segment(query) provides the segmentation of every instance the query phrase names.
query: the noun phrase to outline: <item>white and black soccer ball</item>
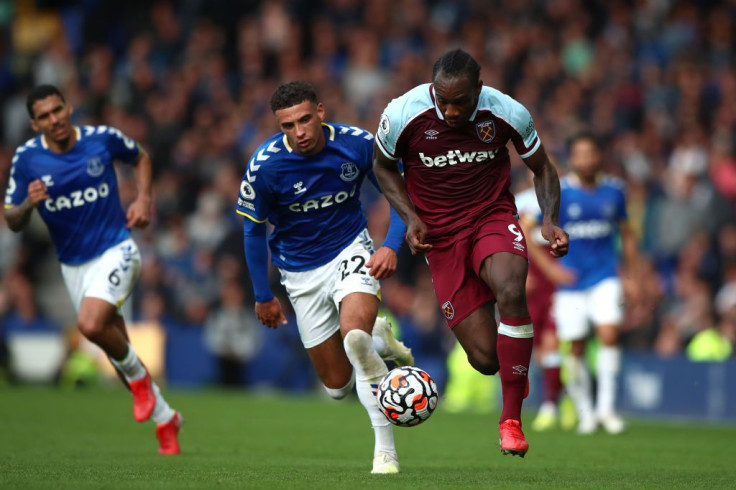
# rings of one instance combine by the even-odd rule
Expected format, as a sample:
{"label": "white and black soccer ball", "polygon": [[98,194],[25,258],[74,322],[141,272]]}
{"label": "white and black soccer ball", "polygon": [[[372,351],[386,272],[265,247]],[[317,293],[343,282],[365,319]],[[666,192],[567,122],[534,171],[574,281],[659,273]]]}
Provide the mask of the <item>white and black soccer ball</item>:
{"label": "white and black soccer ball", "polygon": [[382,412],[392,424],[403,427],[415,426],[428,419],[437,406],[439,396],[436,385],[429,374],[420,368],[408,366],[403,366],[394,369],[387,373],[378,385],[376,394],[379,406]]}

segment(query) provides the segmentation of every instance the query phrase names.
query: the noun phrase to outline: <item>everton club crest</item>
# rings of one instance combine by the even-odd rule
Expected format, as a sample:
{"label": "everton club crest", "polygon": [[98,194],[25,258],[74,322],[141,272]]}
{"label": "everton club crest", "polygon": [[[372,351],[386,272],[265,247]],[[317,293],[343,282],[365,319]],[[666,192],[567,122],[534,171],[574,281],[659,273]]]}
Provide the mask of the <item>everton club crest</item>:
{"label": "everton club crest", "polygon": [[92,157],[87,162],[87,173],[92,177],[98,177],[104,173],[105,168],[102,161],[99,157]]}
{"label": "everton club crest", "polygon": [[350,182],[354,180],[358,177],[359,171],[356,164],[352,162],[346,162],[341,164],[341,171],[340,178],[346,182]]}
{"label": "everton club crest", "polygon": [[480,122],[476,123],[476,132],[480,140],[485,143],[490,143],[495,136],[495,126],[493,120],[487,120]]}

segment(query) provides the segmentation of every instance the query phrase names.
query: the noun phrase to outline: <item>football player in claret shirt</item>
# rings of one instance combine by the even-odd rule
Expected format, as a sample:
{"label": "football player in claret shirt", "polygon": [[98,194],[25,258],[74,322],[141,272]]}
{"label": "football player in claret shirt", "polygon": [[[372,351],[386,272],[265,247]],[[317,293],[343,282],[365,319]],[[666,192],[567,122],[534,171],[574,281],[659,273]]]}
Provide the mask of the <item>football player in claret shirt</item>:
{"label": "football player in claret shirt", "polygon": [[[104,126],[74,126],[71,121],[73,109],[55,86],[41,85],[32,90],[26,99],[32,127],[39,135],[17,148],[12,164],[5,201],[6,220],[12,231],[21,231],[36,208],[47,226],[61,265],[62,275],[78,315],[77,324],[82,334],[102,349],[125,380],[132,393],[134,417],[139,423],[151,418],[157,425],[160,454],[179,454],[178,432],[183,418],[171,409],[129,343],[124,319],[119,308],[131,292],[140,273],[141,257],[137,246],[130,234],[130,228],[147,226],[150,220],[151,192],[151,159],[138,145],[115,128]],[[139,194],[125,212],[121,206],[113,160],[135,165]]]}
{"label": "football player in claret shirt", "polygon": [[374,455],[372,473],[396,473],[400,471],[391,425],[380,411],[375,394],[377,385],[387,371],[385,360],[392,360],[401,366],[414,364],[410,350],[392,336],[389,323],[377,314],[379,303],[379,280],[390,276],[395,270],[405,228],[400,218],[392,211],[391,223],[383,246],[374,251],[359,197],[362,183],[367,178],[379,188],[372,171],[373,134],[357,127],[325,122],[325,111],[312,85],[297,80],[278,87],[271,97],[271,108],[282,132],[267,139],[250,159],[240,189],[237,212],[243,216],[245,256],[256,296],[255,312],[259,320],[269,328],[287,323],[279,301],[272,293],[268,280],[267,220],[274,226],[269,240],[272,262],[280,271],[281,279],[295,312],[301,340],[328,394],[335,399],[344,398],[355,386],[359,398],[369,415],[375,434]]}
{"label": "football player in claret shirt", "polygon": [[[529,448],[521,427],[521,405],[528,391],[528,369],[532,349],[533,329],[525,297],[525,286],[528,262],[525,239],[516,217],[516,209],[510,189],[510,161],[506,144],[510,142],[533,173],[538,200],[543,213],[542,234],[550,244],[552,254],[559,256],[567,253],[567,234],[557,225],[559,205],[559,178],[542,145],[529,113],[519,102],[491,87],[483,86],[478,63],[463,50],[455,50],[442,55],[433,66],[432,83],[418,86],[388,104],[380,119],[374,151],[374,171],[386,197],[407,224],[406,238],[413,253],[425,253],[431,272],[438,301],[450,327],[467,354],[470,364],[481,373],[489,375],[499,372],[502,384],[503,406],[499,427],[500,443],[502,453],[524,456]],[[494,304],[500,312],[500,325],[496,325]],[[403,179],[397,164],[401,159],[405,174]]]}
{"label": "football player in claret shirt", "polygon": [[[559,340],[571,341],[571,353],[565,361],[567,373],[567,391],[575,403],[579,419],[578,432],[584,434],[594,432],[599,424],[609,433],[617,434],[625,430],[624,422],[615,412],[616,384],[621,362],[618,341],[619,326],[623,318],[623,293],[619,273],[619,259],[618,242],[619,236],[627,273],[633,274],[632,284],[638,284],[640,262],[635,237],[628,224],[623,182],[602,172],[602,156],[599,143],[593,134],[582,133],[571,139],[569,161],[571,172],[561,180],[560,223],[568,233],[575,253],[561,259],[562,264],[575,275],[575,281],[560,286],[554,297],[554,312]],[[595,409],[592,402],[590,375],[584,360],[585,343],[590,331],[591,323],[601,344],[596,358],[597,393]]]}

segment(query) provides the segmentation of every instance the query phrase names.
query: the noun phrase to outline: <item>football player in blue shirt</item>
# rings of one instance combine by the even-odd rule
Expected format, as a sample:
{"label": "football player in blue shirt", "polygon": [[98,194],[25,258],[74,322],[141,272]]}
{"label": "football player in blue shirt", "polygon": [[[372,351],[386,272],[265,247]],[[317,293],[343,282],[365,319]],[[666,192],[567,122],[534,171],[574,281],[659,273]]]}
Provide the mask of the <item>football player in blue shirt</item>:
{"label": "football player in blue shirt", "polygon": [[[616,379],[620,369],[619,328],[622,318],[623,291],[619,275],[619,261],[618,238],[620,237],[627,272],[637,275],[639,260],[635,238],[628,224],[623,181],[602,174],[600,146],[592,134],[580,134],[573,138],[570,144],[569,164],[572,172],[561,180],[560,224],[569,235],[571,253],[560,259],[562,265],[574,274],[574,281],[560,285],[554,297],[553,309],[560,341],[571,341],[571,354],[566,361],[568,372],[567,389],[576,406],[579,417],[578,433],[593,433],[600,423],[608,433],[621,433],[624,429],[624,422],[615,412]],[[597,389],[596,408],[592,405],[591,380],[583,357],[586,339],[591,323],[601,343],[596,360]]]}
{"label": "football player in blue shirt", "polygon": [[396,473],[400,471],[391,425],[380,411],[375,394],[377,384],[388,371],[383,360],[392,360],[401,365],[413,364],[412,352],[392,336],[388,322],[378,316],[380,280],[395,272],[398,251],[406,228],[393,210],[390,227],[383,246],[374,251],[359,197],[362,183],[366,177],[378,188],[372,169],[373,135],[361,128],[325,122],[325,110],[311,84],[297,81],[282,85],[273,93],[270,104],[282,132],[264,141],[250,160],[240,188],[237,210],[244,218],[244,237],[245,255],[255,292],[257,317],[266,327],[275,328],[286,322],[279,300],[272,295],[268,280],[267,220],[274,227],[268,240],[272,262],[280,271],[281,279],[296,314],[300,337],[328,394],[335,399],[342,399],[356,387],[358,397],[370,416],[375,435],[373,473]]}
{"label": "football player in blue shirt", "polygon": [[[182,417],[170,408],[129,343],[124,319],[119,308],[131,292],[140,273],[141,261],[139,250],[129,234],[132,227],[145,227],[150,220],[152,166],[149,156],[133,141],[114,128],[103,126],[74,126],[70,120],[74,109],[55,86],[42,85],[33,89],[26,99],[32,129],[41,134],[17,148],[12,163],[5,200],[6,220],[12,231],[20,231],[27,223],[34,209],[38,211],[48,228],[60,262],[64,280],[78,314],[77,325],[82,333],[105,352],[132,392],[134,417],[139,423],[151,418],[157,425],[160,454],[178,454],[181,450],[177,439]],[[114,165],[114,159],[135,165],[138,188],[138,197],[124,212],[120,202]]]}

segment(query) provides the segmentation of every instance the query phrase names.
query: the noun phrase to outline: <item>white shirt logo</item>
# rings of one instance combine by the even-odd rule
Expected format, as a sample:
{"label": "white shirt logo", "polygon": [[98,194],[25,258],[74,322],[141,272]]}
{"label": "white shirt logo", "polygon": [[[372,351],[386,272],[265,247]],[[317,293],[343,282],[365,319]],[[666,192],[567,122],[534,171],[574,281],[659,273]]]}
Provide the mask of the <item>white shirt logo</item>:
{"label": "white shirt logo", "polygon": [[440,132],[434,129],[430,129],[424,132],[425,136],[426,134],[426,139],[435,140],[437,139],[437,136],[439,133]]}
{"label": "white shirt logo", "polygon": [[295,195],[302,194],[300,193],[306,192],[307,189],[303,187],[303,183],[304,182],[300,181],[293,185],[293,186],[295,190]]}

